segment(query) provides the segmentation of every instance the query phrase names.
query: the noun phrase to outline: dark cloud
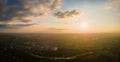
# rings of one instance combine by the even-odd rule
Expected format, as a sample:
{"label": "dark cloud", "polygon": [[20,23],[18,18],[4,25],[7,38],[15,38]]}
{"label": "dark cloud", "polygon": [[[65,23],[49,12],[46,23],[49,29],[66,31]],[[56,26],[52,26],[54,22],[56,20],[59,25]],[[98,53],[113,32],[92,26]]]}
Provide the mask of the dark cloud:
{"label": "dark cloud", "polygon": [[[0,3],[0,9],[1,7],[0,11],[1,9],[0,14],[0,22],[5,22],[13,20],[16,16],[17,17],[18,14],[16,13],[23,10],[25,10],[23,7],[22,2],[19,2],[19,0],[1,0]],[[20,14],[19,13],[19,15],[20,15]]]}
{"label": "dark cloud", "polygon": [[35,25],[36,24],[13,24],[8,27],[14,28],[18,28],[30,26]]}
{"label": "dark cloud", "polygon": [[46,13],[49,14],[50,12],[50,11],[60,8],[61,4],[61,0],[0,0],[0,22],[8,22],[15,21],[20,19],[21,21],[29,21],[27,20],[21,20],[23,18],[27,16],[27,17],[32,16],[38,16],[38,14],[42,14]]}
{"label": "dark cloud", "polygon": [[80,15],[80,12],[76,10],[70,10],[72,11],[68,11],[62,12],[60,11],[56,13],[54,13],[54,16],[58,18],[65,18],[72,17],[78,15]]}
{"label": "dark cloud", "polygon": [[25,23],[30,22],[32,20],[21,18],[19,20]]}
{"label": "dark cloud", "polygon": [[2,24],[0,24],[0,28],[6,28],[7,26],[8,25]]}
{"label": "dark cloud", "polygon": [[31,26],[36,24],[0,24],[0,29],[16,29],[26,27]]}

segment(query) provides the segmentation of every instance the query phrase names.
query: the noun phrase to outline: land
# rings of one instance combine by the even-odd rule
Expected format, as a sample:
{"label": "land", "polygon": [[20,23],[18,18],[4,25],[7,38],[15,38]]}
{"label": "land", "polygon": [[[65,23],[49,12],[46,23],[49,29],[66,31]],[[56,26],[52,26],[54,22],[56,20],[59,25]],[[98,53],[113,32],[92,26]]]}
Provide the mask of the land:
{"label": "land", "polygon": [[1,33],[0,36],[0,62],[119,62],[120,60],[120,34],[110,33],[92,34],[60,34],[38,33],[40,34],[36,33],[22,34],[14,33],[7,33],[5,34]]}

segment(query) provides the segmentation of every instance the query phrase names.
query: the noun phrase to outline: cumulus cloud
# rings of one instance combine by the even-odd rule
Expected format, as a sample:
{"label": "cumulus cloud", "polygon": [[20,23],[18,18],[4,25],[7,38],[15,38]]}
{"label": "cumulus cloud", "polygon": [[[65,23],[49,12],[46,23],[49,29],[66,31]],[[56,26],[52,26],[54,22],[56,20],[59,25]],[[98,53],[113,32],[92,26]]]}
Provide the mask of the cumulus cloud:
{"label": "cumulus cloud", "polygon": [[13,21],[20,20],[24,22],[25,21],[26,22],[27,20],[27,22],[31,20],[22,19],[25,17],[34,16],[43,16],[47,15],[53,10],[59,9],[61,6],[61,0],[0,0],[0,9],[1,7],[0,12],[0,22],[9,22]]}
{"label": "cumulus cloud", "polygon": [[80,15],[80,12],[76,10],[72,10],[63,12],[60,11],[56,13],[54,13],[54,16],[58,18],[67,18],[75,16]]}

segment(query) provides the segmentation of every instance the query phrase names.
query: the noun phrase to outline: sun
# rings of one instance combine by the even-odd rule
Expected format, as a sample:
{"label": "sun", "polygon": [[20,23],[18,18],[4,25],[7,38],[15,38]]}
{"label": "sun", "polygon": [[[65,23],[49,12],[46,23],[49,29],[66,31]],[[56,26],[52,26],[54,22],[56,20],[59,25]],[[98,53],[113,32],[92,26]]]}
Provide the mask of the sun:
{"label": "sun", "polygon": [[84,23],[81,24],[81,28],[84,29],[88,29],[88,24],[84,22]]}

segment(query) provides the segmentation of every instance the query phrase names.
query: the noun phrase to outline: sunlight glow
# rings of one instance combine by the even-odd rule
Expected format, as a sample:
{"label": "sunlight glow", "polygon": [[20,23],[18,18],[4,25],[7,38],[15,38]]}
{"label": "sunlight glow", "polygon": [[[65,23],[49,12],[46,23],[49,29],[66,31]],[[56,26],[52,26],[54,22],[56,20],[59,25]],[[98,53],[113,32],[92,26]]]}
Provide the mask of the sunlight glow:
{"label": "sunlight glow", "polygon": [[87,29],[88,28],[88,24],[86,23],[82,23],[81,26],[82,29]]}

